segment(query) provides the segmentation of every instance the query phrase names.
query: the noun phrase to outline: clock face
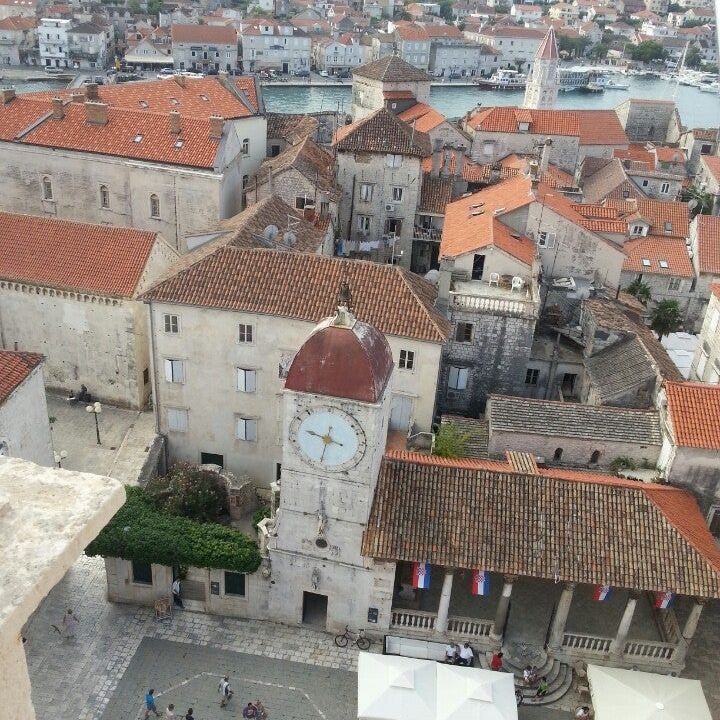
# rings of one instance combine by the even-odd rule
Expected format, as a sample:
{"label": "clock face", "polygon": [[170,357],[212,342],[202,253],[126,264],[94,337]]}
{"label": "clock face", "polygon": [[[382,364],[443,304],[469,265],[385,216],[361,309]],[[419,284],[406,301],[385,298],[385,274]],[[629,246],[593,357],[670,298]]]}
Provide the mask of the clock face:
{"label": "clock face", "polygon": [[334,408],[319,408],[305,411],[294,418],[291,424],[290,433],[291,440],[304,459],[317,467],[334,471],[346,470],[356,465],[365,453],[365,436],[358,422],[349,414]]}

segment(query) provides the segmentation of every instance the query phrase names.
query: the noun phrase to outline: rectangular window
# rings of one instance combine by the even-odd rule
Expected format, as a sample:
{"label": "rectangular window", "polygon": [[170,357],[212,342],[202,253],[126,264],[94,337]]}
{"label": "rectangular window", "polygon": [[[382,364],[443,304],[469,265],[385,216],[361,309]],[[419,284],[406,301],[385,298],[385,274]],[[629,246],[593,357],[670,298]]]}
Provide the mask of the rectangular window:
{"label": "rectangular window", "polygon": [[700,153],[703,155],[708,155],[712,153],[712,146],[709,144],[702,144],[701,147]]}
{"label": "rectangular window", "polygon": [[164,320],[164,332],[169,333],[175,334],[179,333],[179,316],[172,314],[166,314],[163,316]]}
{"label": "rectangular window", "polygon": [[483,155],[490,156],[494,155],[494,150],[495,144],[491,141],[483,141]]}
{"label": "rectangular window", "polygon": [[187,432],[188,426],[188,411],[184,409],[172,408],[168,408],[167,412],[168,430],[175,432]]}
{"label": "rectangular window", "polygon": [[664,224],[664,230],[666,234],[671,234],[673,229],[672,223],[668,221],[667,220]]}
{"label": "rectangular window", "polygon": [[682,282],[680,278],[670,278],[668,284],[668,291],[679,291],[681,288],[681,282]]}
{"label": "rectangular window", "polygon": [[458,322],[456,326],[455,337],[456,342],[471,342],[473,333],[473,324],[465,322]]}
{"label": "rectangular window", "polygon": [[132,560],[131,562],[132,570],[132,580],[134,583],[141,584],[152,585],[152,571],[151,564],[146,562]]}
{"label": "rectangular window", "polygon": [[236,420],[236,438],[242,440],[252,442],[257,440],[257,419],[237,417]]}
{"label": "rectangular window", "polygon": [[245,585],[245,575],[240,573],[225,571],[224,574],[224,582],[225,594],[244,597],[246,592]]}
{"label": "rectangular window", "polygon": [[391,168],[400,168],[402,165],[402,154],[386,154],[386,165]]}
{"label": "rectangular window", "polygon": [[646,179],[645,179],[643,180],[642,181],[642,187],[648,187],[649,183],[650,182]]}
{"label": "rectangular window", "polygon": [[720,365],[718,361],[719,360],[715,360],[711,368],[710,375],[707,382],[711,384],[720,384]]}
{"label": "rectangular window", "polygon": [[363,202],[371,202],[373,197],[374,185],[367,183],[360,183],[360,200]]}
{"label": "rectangular window", "polygon": [[720,319],[720,313],[716,308],[712,313],[710,320],[709,327],[708,326],[709,333],[715,333],[719,323]]}
{"label": "rectangular window", "polygon": [[660,192],[663,194],[668,194],[669,192],[670,186],[668,182],[663,182],[661,185]]}
{"label": "rectangular window", "polygon": [[538,247],[549,249],[555,248],[556,238],[556,233],[542,231],[538,233]]}
{"label": "rectangular window", "polygon": [[414,367],[414,351],[404,350],[400,350],[399,365],[399,369],[412,370]]}
{"label": "rectangular window", "polygon": [[468,374],[469,373],[468,368],[457,367],[455,366],[450,366],[448,378],[448,388],[456,390],[464,390],[467,388]]}
{"label": "rectangular window", "polygon": [[167,382],[176,383],[185,383],[185,364],[183,360],[165,359],[165,376]]}
{"label": "rectangular window", "polygon": [[359,215],[357,217],[357,227],[358,231],[363,232],[369,232],[371,228],[371,216]]}
{"label": "rectangular window", "polygon": [[248,393],[254,393],[256,390],[256,369],[248,369],[236,368],[236,372],[237,378],[236,387],[238,391]]}
{"label": "rectangular window", "polygon": [[403,198],[403,187],[392,187],[392,198],[393,202],[402,202]]}
{"label": "rectangular window", "polygon": [[643,235],[644,233],[645,227],[642,225],[637,225],[632,227],[632,235]]}
{"label": "rectangular window", "polygon": [[307,196],[296,196],[295,201],[295,208],[301,210],[305,208],[309,203]]}
{"label": "rectangular window", "polygon": [[538,369],[527,369],[526,374],[525,380],[525,384],[536,386],[538,382],[539,372]]}
{"label": "rectangular window", "polygon": [[253,343],[253,326],[249,324],[239,324],[238,341],[240,343]]}

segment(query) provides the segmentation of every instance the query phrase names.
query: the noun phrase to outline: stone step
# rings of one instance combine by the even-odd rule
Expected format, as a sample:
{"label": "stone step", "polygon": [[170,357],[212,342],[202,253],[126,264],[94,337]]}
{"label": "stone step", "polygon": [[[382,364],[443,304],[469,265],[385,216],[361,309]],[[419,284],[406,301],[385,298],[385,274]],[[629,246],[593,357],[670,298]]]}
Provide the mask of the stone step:
{"label": "stone step", "polygon": [[[504,654],[503,661],[503,667],[508,671],[513,672],[516,678],[523,678],[524,669],[527,665],[527,663],[522,665],[514,658],[508,654]],[[538,667],[538,675],[541,677],[547,674],[551,669],[554,661],[545,654],[545,660],[543,664]]]}
{"label": "stone step", "polygon": [[573,682],[573,671],[569,666],[562,664],[564,671],[564,677],[562,682],[557,688],[550,690],[544,697],[523,697],[523,704],[528,705],[545,705],[556,702],[562,698],[568,691],[571,687]]}
{"label": "stone step", "polygon": [[[556,660],[551,670],[548,674],[539,677],[545,677],[548,684],[548,694],[555,691],[564,682],[565,676],[565,669],[567,666]],[[515,686],[522,690],[524,696],[529,697],[534,697],[537,690],[537,683],[532,686],[525,686],[523,679],[515,678]]]}

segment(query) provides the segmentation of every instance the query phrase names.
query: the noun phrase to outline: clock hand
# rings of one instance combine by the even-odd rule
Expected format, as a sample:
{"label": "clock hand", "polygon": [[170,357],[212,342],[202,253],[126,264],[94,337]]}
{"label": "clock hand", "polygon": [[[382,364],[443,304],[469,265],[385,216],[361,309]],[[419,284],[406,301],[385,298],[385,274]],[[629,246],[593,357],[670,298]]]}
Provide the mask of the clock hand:
{"label": "clock hand", "polygon": [[310,430],[305,430],[306,433],[320,438],[322,439],[325,437],[314,431]]}

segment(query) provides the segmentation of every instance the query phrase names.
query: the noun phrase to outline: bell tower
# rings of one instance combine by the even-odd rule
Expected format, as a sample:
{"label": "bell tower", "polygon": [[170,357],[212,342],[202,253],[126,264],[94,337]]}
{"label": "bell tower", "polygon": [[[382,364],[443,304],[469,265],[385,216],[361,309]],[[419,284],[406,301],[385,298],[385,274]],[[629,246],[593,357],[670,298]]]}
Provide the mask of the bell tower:
{"label": "bell tower", "polygon": [[557,99],[560,84],[559,75],[559,55],[554,28],[550,27],[535,56],[526,85],[523,107],[530,109],[554,109]]}

